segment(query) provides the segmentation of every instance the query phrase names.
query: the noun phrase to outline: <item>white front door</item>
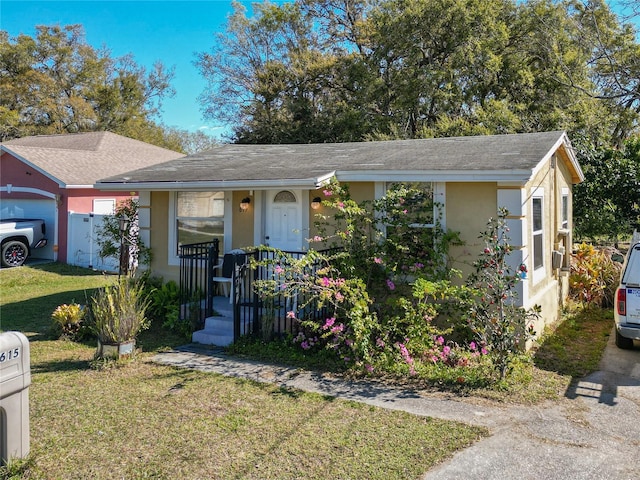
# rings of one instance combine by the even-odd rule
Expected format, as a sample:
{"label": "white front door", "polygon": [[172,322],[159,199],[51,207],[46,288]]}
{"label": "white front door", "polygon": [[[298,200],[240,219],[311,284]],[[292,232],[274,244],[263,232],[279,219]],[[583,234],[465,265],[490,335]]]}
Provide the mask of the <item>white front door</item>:
{"label": "white front door", "polygon": [[271,190],[267,192],[265,235],[264,244],[285,251],[301,251],[303,246],[302,223],[302,210],[301,206],[302,192],[299,190]]}

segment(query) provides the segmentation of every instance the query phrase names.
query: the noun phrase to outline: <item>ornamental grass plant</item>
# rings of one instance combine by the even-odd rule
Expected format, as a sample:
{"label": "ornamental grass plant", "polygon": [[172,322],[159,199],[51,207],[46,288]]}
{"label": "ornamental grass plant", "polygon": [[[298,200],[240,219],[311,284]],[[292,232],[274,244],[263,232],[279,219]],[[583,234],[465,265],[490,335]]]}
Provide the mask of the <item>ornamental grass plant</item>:
{"label": "ornamental grass plant", "polygon": [[150,323],[146,316],[146,312],[150,304],[150,300],[145,292],[144,285],[129,277],[123,276],[114,283],[106,286],[98,290],[91,299],[90,318],[90,327],[102,344],[116,344],[134,340],[140,332],[148,328]]}

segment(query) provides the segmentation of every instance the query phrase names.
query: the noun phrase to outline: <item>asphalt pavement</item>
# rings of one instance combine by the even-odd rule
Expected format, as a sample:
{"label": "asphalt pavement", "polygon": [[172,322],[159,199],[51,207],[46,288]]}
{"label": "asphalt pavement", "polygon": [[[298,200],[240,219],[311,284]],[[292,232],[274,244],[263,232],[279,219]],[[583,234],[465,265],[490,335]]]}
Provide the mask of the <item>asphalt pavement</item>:
{"label": "asphalt pavement", "polygon": [[196,345],[189,345],[154,356],[154,362],[265,382],[365,403],[370,405],[487,427],[492,435],[453,455],[451,459],[425,473],[422,480],[445,479],[483,479],[554,480],[593,479],[630,480],[640,479],[640,347],[625,351],[617,348],[612,334],[598,371],[574,384],[560,400],[533,406],[508,405],[472,398],[462,398],[447,394],[434,394],[367,381],[348,381],[329,374],[309,372],[226,356],[221,349],[209,349]]}

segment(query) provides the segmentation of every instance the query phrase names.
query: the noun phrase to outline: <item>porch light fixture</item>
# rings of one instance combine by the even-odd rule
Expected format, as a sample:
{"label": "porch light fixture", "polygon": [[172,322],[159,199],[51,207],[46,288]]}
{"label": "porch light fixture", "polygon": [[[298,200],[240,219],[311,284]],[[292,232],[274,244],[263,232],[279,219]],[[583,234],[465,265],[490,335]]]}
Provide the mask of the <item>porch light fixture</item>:
{"label": "porch light fixture", "polygon": [[242,199],[240,203],[240,211],[242,212],[246,212],[248,209],[251,202],[251,199],[248,197],[246,197]]}
{"label": "porch light fixture", "polygon": [[311,203],[311,207],[312,209],[317,210],[320,208],[321,204],[321,198],[319,197],[315,197]]}
{"label": "porch light fixture", "polygon": [[129,230],[130,221],[128,217],[125,215],[120,217],[119,216],[118,222],[119,220],[119,232],[120,230],[121,235],[125,235]]}

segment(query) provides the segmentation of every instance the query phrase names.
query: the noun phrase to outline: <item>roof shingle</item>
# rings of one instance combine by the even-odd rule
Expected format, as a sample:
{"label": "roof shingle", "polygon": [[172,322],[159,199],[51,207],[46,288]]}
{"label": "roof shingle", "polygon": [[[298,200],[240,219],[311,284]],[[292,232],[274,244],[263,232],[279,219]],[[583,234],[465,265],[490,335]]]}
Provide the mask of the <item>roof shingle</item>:
{"label": "roof shingle", "polygon": [[2,143],[3,149],[13,153],[55,179],[64,186],[82,186],[93,185],[101,178],[118,175],[133,169],[148,167],[155,164],[183,157],[184,154],[163,148],[109,132],[88,132],[76,134],[32,136],[15,139]]}
{"label": "roof shingle", "polygon": [[335,172],[341,173],[368,172],[452,172],[531,171],[565,136],[563,131],[520,134],[348,143],[266,145],[224,144],[203,152],[102,179],[101,184],[111,184],[126,183],[142,185],[205,183],[244,182],[248,185],[253,182],[282,180],[289,181],[319,178]]}

